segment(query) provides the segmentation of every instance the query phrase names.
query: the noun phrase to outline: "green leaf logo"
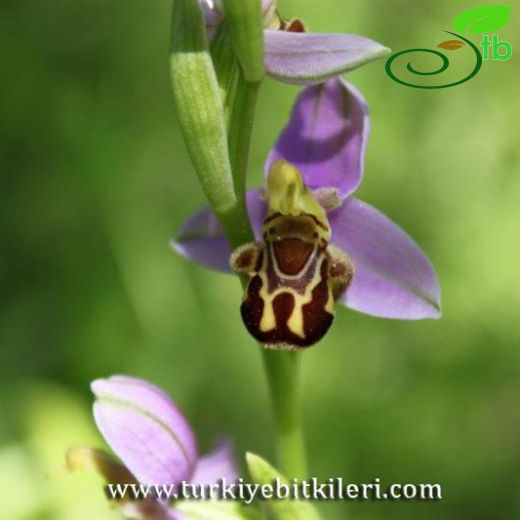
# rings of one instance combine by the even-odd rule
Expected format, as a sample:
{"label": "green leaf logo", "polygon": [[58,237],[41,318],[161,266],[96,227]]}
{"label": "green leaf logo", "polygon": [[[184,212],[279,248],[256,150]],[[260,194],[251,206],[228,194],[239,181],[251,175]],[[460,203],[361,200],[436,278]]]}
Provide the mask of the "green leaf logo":
{"label": "green leaf logo", "polygon": [[495,31],[505,26],[509,20],[510,6],[492,5],[494,6],[484,6],[471,9],[463,12],[456,16],[453,21],[454,26],[459,32],[464,33],[468,32],[472,34],[477,34]]}

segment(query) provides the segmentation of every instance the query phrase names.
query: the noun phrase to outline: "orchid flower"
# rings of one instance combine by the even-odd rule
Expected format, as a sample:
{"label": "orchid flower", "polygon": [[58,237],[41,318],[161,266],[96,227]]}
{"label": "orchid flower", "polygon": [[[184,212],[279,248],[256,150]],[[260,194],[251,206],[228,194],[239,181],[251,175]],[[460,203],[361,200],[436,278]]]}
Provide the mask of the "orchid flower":
{"label": "orchid flower", "polygon": [[[233,461],[229,442],[223,442],[212,452],[200,458],[197,453],[195,437],[188,422],[171,399],[159,388],[144,380],[126,376],[113,376],[107,379],[100,379],[93,382],[91,388],[96,398],[93,408],[95,421],[105,440],[122,462],[117,462],[103,451],[86,448],[76,448],[69,451],[67,458],[69,467],[93,467],[104,476],[109,483],[116,484],[132,483],[137,484],[165,486],[171,485],[175,487],[183,481],[198,485],[210,485],[223,478],[229,482],[236,481],[238,474]],[[163,520],[183,520],[183,514],[165,500],[148,499],[122,502],[122,513],[128,518]]]}
{"label": "orchid flower", "polygon": [[[264,63],[267,74],[274,79],[290,84],[305,85],[319,83],[388,54],[389,49],[376,42],[361,36],[348,34],[318,33],[306,32],[304,24],[299,20],[286,21],[281,18],[277,12],[274,0],[262,0],[264,24]],[[212,39],[225,18],[223,7],[218,0],[199,0],[205,16],[208,39]]]}
{"label": "orchid flower", "polygon": [[[440,317],[440,292],[438,280],[433,266],[421,249],[403,230],[375,208],[353,197],[363,178],[365,150],[369,131],[369,120],[367,104],[358,90],[343,79],[336,78],[319,85],[306,87],[297,99],[288,124],[279,137],[266,162],[265,171],[268,182],[267,201],[262,189],[251,190],[247,194],[248,211],[258,244],[265,240],[267,217],[273,210],[273,190],[269,190],[270,172],[276,171],[284,164],[283,170],[288,173],[287,164],[292,165],[294,189],[298,189],[313,215],[331,228],[323,239],[334,247],[344,278],[340,287],[333,291],[336,301],[354,310],[377,317],[410,320]],[[182,227],[173,242],[174,249],[186,258],[210,268],[228,272],[232,270],[229,259],[232,252],[217,219],[209,208],[204,208],[191,217]],[[323,207],[323,215],[313,204],[307,192]],[[233,255],[234,269],[240,271],[236,264],[237,256]],[[304,187],[297,188],[299,175]],[[272,317],[262,317],[265,325]],[[243,309],[244,320],[251,332]],[[293,333],[300,324],[296,323]],[[305,341],[298,346],[306,346]]]}

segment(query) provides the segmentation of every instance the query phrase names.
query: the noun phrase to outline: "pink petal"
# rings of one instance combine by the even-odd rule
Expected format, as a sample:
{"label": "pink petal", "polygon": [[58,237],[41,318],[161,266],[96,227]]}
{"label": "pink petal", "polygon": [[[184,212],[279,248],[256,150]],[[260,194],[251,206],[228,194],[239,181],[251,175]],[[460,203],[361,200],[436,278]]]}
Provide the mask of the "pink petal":
{"label": "pink petal", "polygon": [[113,376],[107,379],[100,379],[93,382],[91,388],[96,397],[94,405],[94,415],[97,426],[108,444],[139,482],[146,484],[176,484],[191,477],[195,468],[197,457],[195,440],[189,424],[173,402],[162,390],[144,380],[123,376]]}
{"label": "pink petal", "polygon": [[400,228],[379,211],[365,203],[355,199],[350,199],[328,216],[333,231],[332,242],[346,252],[353,258],[355,266],[355,275],[351,286],[347,291],[342,301],[347,306],[358,311],[375,316],[389,318],[409,320],[440,317],[440,287],[434,268],[429,260],[417,244]]}
{"label": "pink petal", "polygon": [[323,84],[305,88],[299,96],[292,111],[289,122],[279,137],[267,160],[265,173],[267,174],[272,164],[279,159],[284,159],[299,169],[307,186],[312,189],[323,188],[334,188],[343,199],[357,190],[363,176],[365,150],[369,131],[369,116],[366,101],[356,88],[342,79],[332,79]]}
{"label": "pink petal", "polygon": [[200,0],[200,4],[204,12],[205,22],[208,40],[209,42],[214,37],[217,31],[224,19],[224,15],[217,9],[215,7],[213,0]]}
{"label": "pink petal", "polygon": [[190,483],[197,485],[208,485],[216,483],[221,479],[225,479],[226,483],[234,482],[238,477],[238,471],[234,459],[232,449],[232,443],[228,440],[224,440],[218,445],[216,449],[199,459],[195,472]]}
{"label": "pink petal", "polygon": [[286,83],[302,85],[316,84],[349,71],[389,53],[389,49],[372,40],[361,36],[346,34],[291,32],[271,30],[264,30],[265,44],[265,64],[268,74],[273,78]]}
{"label": "pink petal", "polygon": [[[224,272],[231,272],[229,261],[231,250],[228,242],[216,217],[209,207],[204,207],[186,221],[171,243],[174,250],[190,260],[209,268]],[[261,226],[266,213],[266,203],[261,199],[262,189],[247,191],[247,202],[249,214],[257,239],[261,237]]]}

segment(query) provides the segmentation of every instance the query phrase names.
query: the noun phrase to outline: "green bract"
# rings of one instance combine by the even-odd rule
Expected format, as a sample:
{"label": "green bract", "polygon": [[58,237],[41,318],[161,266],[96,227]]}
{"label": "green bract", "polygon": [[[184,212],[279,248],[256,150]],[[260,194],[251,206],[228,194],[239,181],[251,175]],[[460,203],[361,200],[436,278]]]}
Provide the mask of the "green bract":
{"label": "green bract", "polygon": [[178,118],[189,154],[208,200],[217,214],[222,214],[231,210],[236,203],[236,199],[227,144],[226,128],[221,96],[216,76],[208,48],[203,12],[197,0],[174,0],[172,18],[172,30],[170,62],[173,93]]}

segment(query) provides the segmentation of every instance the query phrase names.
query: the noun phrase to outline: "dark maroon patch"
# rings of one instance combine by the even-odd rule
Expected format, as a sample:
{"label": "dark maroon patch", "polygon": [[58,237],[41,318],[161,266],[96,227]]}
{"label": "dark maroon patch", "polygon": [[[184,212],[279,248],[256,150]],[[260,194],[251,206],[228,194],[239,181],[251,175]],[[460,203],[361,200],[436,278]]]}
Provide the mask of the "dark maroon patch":
{"label": "dark maroon patch", "polygon": [[305,27],[302,21],[297,19],[293,19],[288,25],[285,30],[289,32],[298,32],[302,33],[305,32]]}
{"label": "dark maroon patch", "polygon": [[289,21],[282,20],[280,24],[280,29],[285,31],[292,32],[305,32],[305,27],[302,21],[298,19],[294,19]]}
{"label": "dark maroon patch", "polygon": [[275,241],[273,243],[274,254],[279,268],[284,274],[291,275],[296,275],[303,269],[313,251],[314,246],[298,238],[288,238]]}
{"label": "dark maroon patch", "polygon": [[[270,345],[307,347],[319,341],[329,329],[334,319],[333,314],[325,310],[329,295],[328,275],[330,262],[328,256],[324,259],[326,243],[319,247],[314,255],[315,246],[297,238],[293,237],[271,242],[267,249],[263,246],[256,261],[255,271],[265,273],[268,292],[281,291],[272,302],[276,325],[273,330],[266,332],[260,331],[260,325],[266,304],[260,295],[263,284],[262,278],[257,274],[250,279],[241,308],[241,315],[247,329],[259,342]],[[313,283],[317,267],[321,261],[319,282],[312,291],[312,301],[302,307],[303,338],[295,334],[289,329],[287,324],[296,305],[293,294],[286,289],[291,289],[303,295],[309,283]],[[273,264],[275,260],[283,274],[279,275],[275,272]],[[307,262],[309,266],[302,272]]]}
{"label": "dark maroon patch", "polygon": [[264,308],[264,302],[260,295],[260,291],[262,286],[262,279],[256,274],[249,282],[246,289],[246,297],[241,306],[241,313],[243,321],[247,329],[254,337],[258,339],[259,327]]}
{"label": "dark maroon patch", "polygon": [[347,273],[347,268],[344,264],[338,263],[336,263],[331,266],[331,274],[336,277],[345,276]]}
{"label": "dark maroon patch", "polygon": [[256,272],[259,272],[262,266],[264,255],[264,248],[262,247],[258,254],[257,260],[256,263],[255,268],[254,268]]}
{"label": "dark maroon patch", "polygon": [[273,307],[275,318],[276,316],[277,329],[283,329],[286,325],[294,309],[295,304],[294,297],[291,293],[280,293],[274,298],[273,303]]}
{"label": "dark maroon patch", "polygon": [[303,295],[305,292],[308,285],[313,280],[317,262],[319,259],[319,255],[313,255],[306,269],[294,277],[290,277],[285,273],[277,273],[274,267],[276,260],[274,251],[274,247],[271,242],[268,251],[266,248],[265,252],[267,259],[265,270],[268,285],[266,290],[271,294],[277,290],[284,288],[290,288]]}
{"label": "dark maroon patch", "polygon": [[262,282],[259,276],[253,276],[247,288],[247,296],[241,307],[241,313],[245,326],[252,336],[262,343],[273,345],[291,345],[297,347],[308,347],[320,340],[328,330],[333,322],[334,316],[324,309],[328,299],[327,272],[327,262],[323,262],[322,275],[326,275],[312,292],[313,300],[302,307],[305,338],[302,338],[295,334],[288,328],[287,323],[293,311],[295,304],[293,294],[286,292],[280,293],[273,301],[273,308],[276,320],[276,326],[273,330],[266,332],[260,331],[260,324],[264,308],[264,303],[259,293],[262,286]]}
{"label": "dark maroon patch", "polygon": [[245,269],[253,263],[253,260],[256,252],[251,249],[249,249],[244,251],[236,258],[236,268],[241,270]]}
{"label": "dark maroon patch", "polygon": [[325,309],[329,296],[329,289],[327,281],[328,261],[322,263],[321,272],[321,282],[312,290],[312,300],[307,304],[303,305],[302,310],[305,334],[311,344],[316,342],[323,337],[330,327],[332,323],[334,316]]}

